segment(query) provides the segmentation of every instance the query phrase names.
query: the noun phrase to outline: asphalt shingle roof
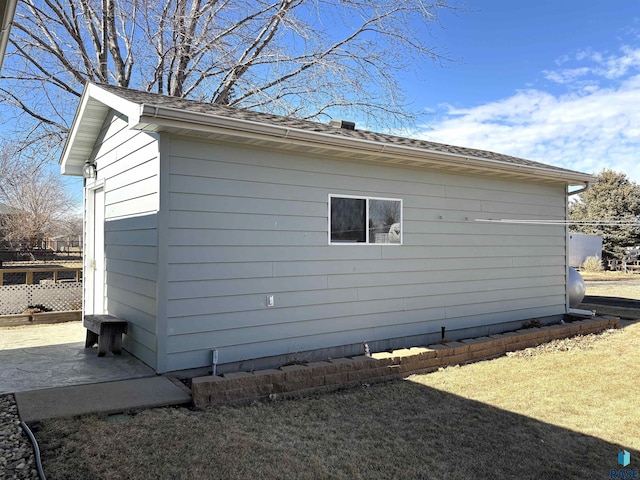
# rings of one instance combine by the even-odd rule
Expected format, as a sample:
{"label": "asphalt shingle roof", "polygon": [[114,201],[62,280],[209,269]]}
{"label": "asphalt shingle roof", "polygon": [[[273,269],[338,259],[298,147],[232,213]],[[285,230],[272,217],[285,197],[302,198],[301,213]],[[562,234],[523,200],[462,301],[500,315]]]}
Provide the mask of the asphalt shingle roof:
{"label": "asphalt shingle roof", "polygon": [[428,141],[363,130],[350,130],[336,127],[321,123],[234,107],[219,105],[135,90],[109,85],[97,85],[101,88],[133,103],[155,106],[249,121],[259,123],[286,127],[296,129],[376,142],[383,144],[403,146],[486,160],[504,162],[510,164],[542,168],[559,172],[574,173],[582,173],[576,171],[508,155],[482,150],[456,146]]}

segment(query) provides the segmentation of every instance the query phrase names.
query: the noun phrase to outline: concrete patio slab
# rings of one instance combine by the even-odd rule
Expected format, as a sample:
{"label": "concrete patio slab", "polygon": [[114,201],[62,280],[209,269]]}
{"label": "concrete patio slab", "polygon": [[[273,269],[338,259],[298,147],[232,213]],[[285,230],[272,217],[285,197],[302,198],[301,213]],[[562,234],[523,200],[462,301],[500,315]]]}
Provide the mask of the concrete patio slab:
{"label": "concrete patio slab", "polygon": [[145,377],[155,376],[154,370],[126,352],[116,356],[110,353],[103,357],[98,357],[96,348],[84,348],[85,330],[80,321],[66,324],[44,325],[4,328],[0,328],[0,394],[84,384],[89,384]]}

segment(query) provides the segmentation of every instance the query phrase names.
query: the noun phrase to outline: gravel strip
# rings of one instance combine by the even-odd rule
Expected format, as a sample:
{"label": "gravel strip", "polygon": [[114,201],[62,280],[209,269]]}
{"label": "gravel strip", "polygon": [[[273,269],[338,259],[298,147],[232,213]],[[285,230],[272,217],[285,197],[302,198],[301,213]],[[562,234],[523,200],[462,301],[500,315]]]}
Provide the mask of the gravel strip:
{"label": "gravel strip", "polygon": [[36,464],[32,446],[26,434],[20,426],[20,420],[15,400],[13,395],[0,395],[0,479],[38,480],[39,478],[36,468]]}

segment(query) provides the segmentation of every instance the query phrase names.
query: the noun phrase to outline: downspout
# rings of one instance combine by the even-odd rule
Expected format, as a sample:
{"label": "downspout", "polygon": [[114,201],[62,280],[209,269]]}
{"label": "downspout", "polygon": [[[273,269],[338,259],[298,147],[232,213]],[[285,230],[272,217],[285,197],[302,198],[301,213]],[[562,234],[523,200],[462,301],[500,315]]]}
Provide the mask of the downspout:
{"label": "downspout", "polygon": [[[569,280],[570,276],[569,271],[568,260],[567,263],[566,286],[567,284],[566,293],[566,300],[568,308],[566,314],[571,317],[586,318],[593,318],[596,314],[595,310],[593,311],[583,310],[570,307],[569,292]],[[591,182],[587,181],[584,187],[581,188],[572,192],[567,192],[567,197],[585,192],[587,190],[590,188]],[[569,226],[567,223],[566,230],[567,246],[569,242]]]}
{"label": "downspout", "polygon": [[570,196],[582,193],[589,189],[591,184],[592,183],[587,181],[585,184],[585,186],[577,190],[570,192],[568,192],[568,196]]}

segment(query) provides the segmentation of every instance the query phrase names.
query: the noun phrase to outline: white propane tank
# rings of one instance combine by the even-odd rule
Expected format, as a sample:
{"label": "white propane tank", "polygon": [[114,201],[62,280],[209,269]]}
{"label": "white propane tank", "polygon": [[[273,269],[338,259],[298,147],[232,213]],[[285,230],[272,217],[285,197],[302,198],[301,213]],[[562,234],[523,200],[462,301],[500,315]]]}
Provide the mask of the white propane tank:
{"label": "white propane tank", "polygon": [[569,299],[569,304],[570,308],[574,308],[578,306],[583,300],[586,292],[586,288],[584,280],[578,271],[572,267],[569,267],[568,291]]}

